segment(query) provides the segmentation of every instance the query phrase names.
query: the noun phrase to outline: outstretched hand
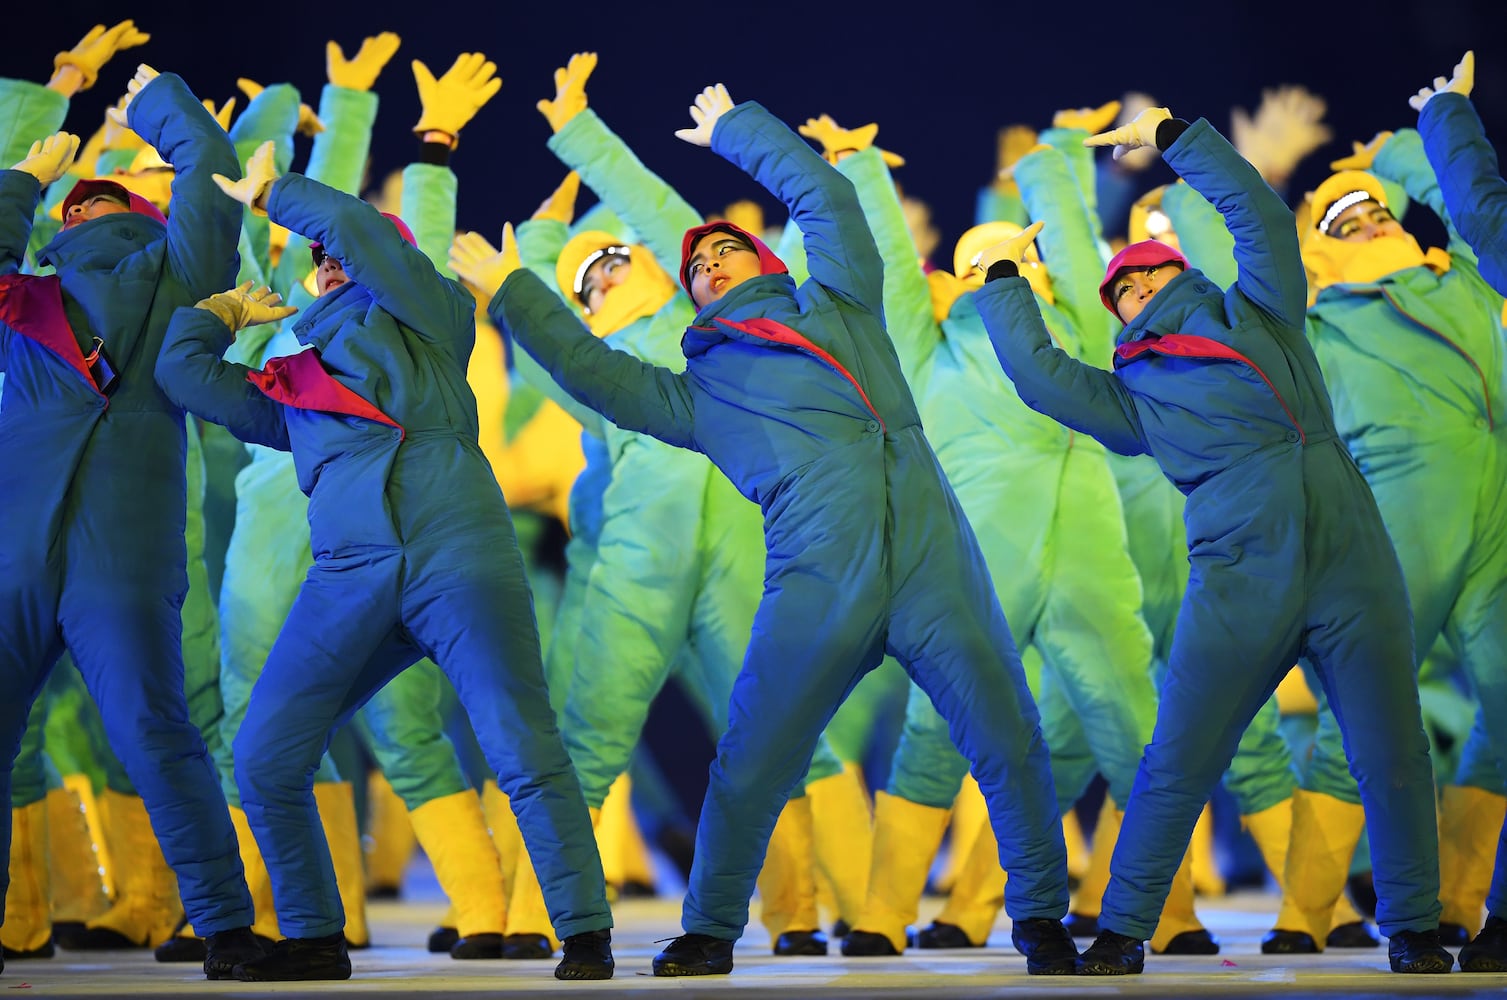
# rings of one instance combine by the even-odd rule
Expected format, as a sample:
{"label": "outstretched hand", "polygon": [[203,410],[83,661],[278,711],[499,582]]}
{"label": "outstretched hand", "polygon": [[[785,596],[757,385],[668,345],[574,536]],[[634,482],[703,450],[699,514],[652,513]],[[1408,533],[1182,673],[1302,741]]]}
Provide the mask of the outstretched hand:
{"label": "outstretched hand", "polygon": [[43,189],[64,175],[72,165],[79,149],[80,139],[77,135],[65,132],[58,132],[32,144],[26,156],[11,169],[30,174],[36,178]]}
{"label": "outstretched hand", "polygon": [[984,249],[972,261],[973,266],[986,275],[993,264],[1003,260],[1008,260],[1019,266],[1022,262],[1026,253],[1044,227],[1043,221],[1037,221],[1024,229],[1018,234]]}
{"label": "outstretched hand", "polygon": [[126,95],[117,105],[107,110],[106,115],[122,128],[130,129],[127,115],[129,107],[141,90],[159,75],[158,71],[144,63],[138,65],[137,71],[132,80],[128,82]]}
{"label": "outstretched hand", "polygon": [[1468,98],[1473,88],[1474,78],[1474,51],[1468,50],[1454,69],[1454,75],[1448,80],[1442,77],[1436,77],[1432,88],[1424,87],[1408,101],[1410,106],[1421,113],[1425,104],[1435,95],[1441,93],[1457,93]]}
{"label": "outstretched hand", "polygon": [[710,147],[713,130],[720,117],[733,108],[734,104],[723,84],[719,83],[708,87],[695,97],[695,102],[689,110],[692,119],[695,123],[695,127],[676,130],[675,136],[687,142],[704,147]]}
{"label": "outstretched hand", "polygon": [[489,300],[493,297],[509,275],[522,267],[513,226],[508,222],[503,229],[501,251],[477,232],[468,232],[457,235],[453,240],[448,258],[449,268]]}
{"label": "outstretched hand", "polygon": [[215,294],[197,303],[194,307],[211,312],[223,321],[233,334],[246,327],[283,319],[297,312],[297,307],[281,304],[281,296],[266,287],[256,288],[250,280],[233,289]]}
{"label": "outstretched hand", "polygon": [[1156,148],[1156,132],[1161,123],[1172,118],[1170,111],[1164,107],[1152,107],[1144,110],[1130,122],[1117,128],[1089,136],[1082,141],[1087,147],[1113,146],[1112,159],[1119,160],[1130,151],[1145,147]]}
{"label": "outstretched hand", "polygon": [[557,68],[554,73],[555,97],[538,101],[536,107],[546,118],[553,132],[558,132],[572,119],[588,107],[585,89],[586,82],[597,65],[598,57],[596,52],[580,52],[572,55],[565,67]]}

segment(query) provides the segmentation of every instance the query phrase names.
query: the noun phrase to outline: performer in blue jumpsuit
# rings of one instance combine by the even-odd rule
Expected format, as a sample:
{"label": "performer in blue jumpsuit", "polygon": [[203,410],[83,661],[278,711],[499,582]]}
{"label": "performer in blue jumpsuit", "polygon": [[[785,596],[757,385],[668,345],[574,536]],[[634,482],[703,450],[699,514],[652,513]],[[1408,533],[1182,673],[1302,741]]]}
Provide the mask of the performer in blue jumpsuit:
{"label": "performer in blue jumpsuit", "polygon": [[[246,180],[221,184],[229,194],[320,245],[319,298],[293,327],[297,338],[313,349],[269,362],[260,372],[220,360],[232,333],[212,305],[177,313],[158,367],[158,378],[171,396],[251,442],[292,450],[308,503],[314,564],[258,679],[233,749],[243,807],[268,866],[284,941],[265,959],[237,966],[236,977],[249,980],[348,978],[351,969],[342,934],[343,916],[327,845],[321,833],[310,782],[332,733],[392,677],[426,654],[450,676],[528,844],[564,955],[555,975],[572,979],[611,977],[610,914],[587,809],[549,708],[530,596],[505,502],[478,444],[477,407],[464,376],[474,337],[474,299],[406,240],[406,227],[355,198],[294,173],[278,178],[269,142],[248,164]],[[245,312],[232,293],[227,315]]]}
{"label": "performer in blue jumpsuit", "polygon": [[1414,676],[1408,606],[1399,565],[1369,489],[1335,431],[1327,391],[1303,327],[1307,293],[1291,211],[1205,120],[1190,126],[1152,108],[1128,125],[1086,140],[1093,145],[1157,146],[1174,169],[1219,209],[1235,239],[1236,286],[1223,293],[1168,246],[1151,241],[1131,245],[1111,262],[1100,295],[1123,322],[1112,374],[1075,361],[1052,346],[1026,280],[1013,275],[1005,243],[984,255],[995,278],[975,295],[1002,364],[1025,402],[1125,454],[1150,452],[1185,496],[1191,572],[1168,665],[1153,742],[1146,749],[1127,809],[1100,920],[1101,935],[1079,961],[1080,974],[1139,973],[1144,947],[1203,804],[1229,762],[1244,729],[1300,654],[1312,660],[1346,729],[1346,744],[1371,826],[1381,930],[1388,935],[1394,972],[1448,972],[1453,958],[1438,944],[1438,865],[1430,764]]}
{"label": "performer in blue jumpsuit", "polygon": [[656,975],[726,974],[776,815],[808,767],[819,734],[849,690],[890,650],[935,702],[984,791],[999,840],[1015,941],[1034,974],[1070,974],[1076,951],[1060,920],[1067,906],[1066,857],[1039,719],[979,547],[921,429],[917,409],[881,319],[882,264],[851,183],[759,104],[734,105],[720,84],[699,94],[686,140],[715,149],[784,201],[805,236],[811,278],[797,288],[781,262],[758,239],[724,222],[693,228],[684,236],[681,278],[700,312],[683,338],[685,374],[643,363],[596,340],[534,274],[517,269],[502,282],[490,313],[571,394],[618,425],[705,453],[764,514],[768,557],[764,593],[704,801],[680,936],[654,959]]}
{"label": "performer in blue jumpsuit", "polygon": [[[55,277],[18,275],[42,185],[62,175],[73,152],[38,169],[39,159],[77,139],[62,133],[36,145],[18,168],[0,172],[0,365],[7,377],[0,420],[0,737],[3,747],[0,796],[9,800],[11,771],[30,706],[66,646],[100,709],[108,739],[145,804],[166,859],[175,871],[188,919],[208,939],[207,976],[226,976],[235,962],[261,953],[249,932],[252,910],[230,820],[208,753],[186,707],[180,611],[186,593],[184,413],[159,392],[152,373],[171,312],[233,279],[240,211],[214,190],[213,171],[240,172],[228,138],[179,77],[142,66],[132,82],[125,120],[175,168],[173,222],[113,181],[81,180],[64,202],[64,228],[40,251],[38,261],[55,266]],[[9,810],[0,821],[0,856],[9,857]]]}

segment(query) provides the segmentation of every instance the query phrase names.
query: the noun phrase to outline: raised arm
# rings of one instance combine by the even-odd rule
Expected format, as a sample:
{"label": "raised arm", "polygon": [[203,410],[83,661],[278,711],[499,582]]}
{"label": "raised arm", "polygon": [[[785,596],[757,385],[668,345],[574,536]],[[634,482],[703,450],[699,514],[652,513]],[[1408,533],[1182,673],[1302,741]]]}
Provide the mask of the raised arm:
{"label": "raised arm", "polygon": [[42,188],[65,174],[77,154],[79,138],[68,133],[59,132],[31,144],[26,154],[11,168],[0,173],[0,274],[12,274],[19,271],[24,260],[32,225]]}
{"label": "raised arm", "polygon": [[1217,209],[1187,183],[1174,183],[1166,187],[1162,197],[1162,209],[1166,214],[1178,239],[1180,249],[1191,265],[1201,271],[1221,288],[1227,288],[1237,281],[1233,239]]}
{"label": "raised arm", "polygon": [[1460,235],[1476,252],[1482,274],[1497,292],[1507,295],[1507,181],[1503,181],[1495,151],[1486,137],[1483,124],[1468,98],[1457,93],[1442,93],[1429,100],[1419,117],[1419,130],[1429,160],[1433,165],[1448,213]]}

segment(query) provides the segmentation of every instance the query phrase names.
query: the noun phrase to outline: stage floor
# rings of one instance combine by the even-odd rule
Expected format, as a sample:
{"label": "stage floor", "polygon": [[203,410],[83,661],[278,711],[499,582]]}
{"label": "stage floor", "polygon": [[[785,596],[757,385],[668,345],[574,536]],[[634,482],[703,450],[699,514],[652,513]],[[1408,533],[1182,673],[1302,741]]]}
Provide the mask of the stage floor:
{"label": "stage floor", "polygon": [[[649,972],[657,941],[678,934],[678,900],[627,900],[615,908],[616,978],[608,982],[560,983],[552,978],[553,962],[458,962],[423,951],[423,941],[444,910],[421,858],[405,889],[412,901],[369,905],[374,948],[352,953],[354,977],[346,983],[286,984],[209,983],[196,966],[157,964],[148,953],[60,953],[52,960],[7,963],[0,985],[14,997],[265,997],[338,996],[351,998],[413,996],[647,996],[661,992],[683,997],[911,997],[981,998],[1066,997],[1495,997],[1507,996],[1507,975],[1395,976],[1388,971],[1385,949],[1280,957],[1260,955],[1259,941],[1274,916],[1277,900],[1267,893],[1243,893],[1199,903],[1201,916],[1223,944],[1220,956],[1189,958],[1148,956],[1146,973],[1136,977],[1097,979],[1028,977],[1021,957],[1010,947],[1007,921],[1002,918],[987,949],[964,952],[910,951],[900,958],[846,959],[837,954],[822,958],[775,958],[768,953],[769,938],[755,922],[738,948],[732,976],[697,979],[657,979]],[[921,911],[924,924],[941,905],[938,900],[925,900]]]}

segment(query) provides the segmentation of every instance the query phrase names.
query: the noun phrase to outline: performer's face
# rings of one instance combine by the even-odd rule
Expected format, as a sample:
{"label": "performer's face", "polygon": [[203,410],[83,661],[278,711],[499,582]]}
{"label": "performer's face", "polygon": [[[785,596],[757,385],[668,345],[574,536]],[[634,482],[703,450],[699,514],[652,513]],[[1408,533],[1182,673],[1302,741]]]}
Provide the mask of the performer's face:
{"label": "performer's face", "polygon": [[726,232],[713,231],[698,241],[688,262],[687,269],[692,297],[699,308],[703,308],[739,284],[762,273],[758,254],[739,239]]}
{"label": "performer's face", "polygon": [[1116,278],[1110,289],[1111,299],[1122,322],[1129,324],[1143,311],[1146,305],[1163,287],[1180,273],[1182,268],[1173,261],[1155,266],[1126,271]]}

